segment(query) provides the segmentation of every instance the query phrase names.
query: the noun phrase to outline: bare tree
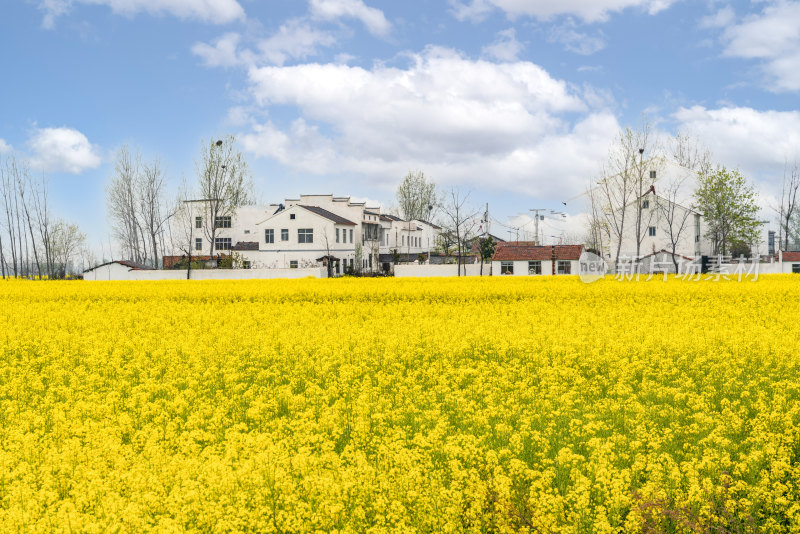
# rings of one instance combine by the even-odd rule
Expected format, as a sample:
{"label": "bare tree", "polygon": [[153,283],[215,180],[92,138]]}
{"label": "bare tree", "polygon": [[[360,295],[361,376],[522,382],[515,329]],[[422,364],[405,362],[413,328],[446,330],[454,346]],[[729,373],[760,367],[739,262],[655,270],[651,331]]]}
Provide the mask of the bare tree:
{"label": "bare tree", "polygon": [[141,154],[132,155],[126,144],[118,150],[112,179],[107,189],[107,207],[109,216],[111,220],[112,232],[122,249],[122,253],[130,259],[139,262],[144,262],[146,258],[146,252],[143,248],[144,243],[143,229],[138,218],[138,209],[139,205],[137,192],[141,165]]}
{"label": "bare tree", "polygon": [[442,208],[444,221],[444,227],[446,231],[450,231],[455,237],[457,253],[458,272],[458,276],[461,276],[461,269],[465,243],[470,236],[477,224],[476,220],[479,210],[471,209],[466,204],[469,197],[469,193],[464,194],[455,188],[451,188],[445,196],[445,202]]}
{"label": "bare tree", "polygon": [[163,252],[165,236],[165,227],[167,222],[174,213],[166,205],[164,187],[165,189],[165,173],[160,163],[157,159],[143,165],[137,181],[138,211],[137,219],[140,221],[149,241],[150,251],[149,256],[154,268],[159,268],[159,251]]}
{"label": "bare tree", "polygon": [[15,182],[12,176],[10,164],[11,158],[6,158],[2,165],[0,165],[0,188],[3,198],[3,205],[5,213],[5,224],[11,256],[11,267],[10,272],[13,272],[13,276],[18,276],[20,272],[18,265],[18,261],[21,255],[21,248],[19,238],[14,222],[16,219],[15,211],[16,189]]}
{"label": "bare tree", "polygon": [[[654,216],[653,210],[645,208],[641,199],[650,192],[652,186],[657,177],[662,159],[649,122],[645,119],[638,131],[627,128],[620,133],[610,151],[608,161],[590,199],[597,206],[592,210],[596,213],[595,227],[606,228],[611,242],[616,242],[614,254],[614,264],[618,263],[624,238],[632,226],[637,259],[641,254],[641,245]],[[634,209],[629,213],[631,204]]]}
{"label": "bare tree", "polygon": [[669,242],[671,255],[676,274],[678,270],[678,263],[676,257],[676,251],[687,230],[691,228],[691,219],[694,212],[690,209],[680,204],[682,200],[680,196],[683,186],[684,179],[677,178],[664,185],[661,189],[661,197],[654,195],[657,211],[663,222],[663,229]]}
{"label": "bare tree", "polygon": [[[27,165],[24,161],[19,165],[14,164],[14,169],[20,203],[22,207],[24,218],[31,240],[31,247],[34,257],[37,273],[40,279],[43,273],[39,257],[39,253],[33,228],[33,221],[30,212],[29,205],[31,196],[36,197],[37,193],[36,188],[32,187],[31,180]],[[25,195],[31,193],[27,200]]]}
{"label": "bare tree", "polygon": [[712,155],[709,149],[701,142],[690,134],[682,132],[678,132],[675,137],[670,139],[668,144],[669,154],[674,162],[690,170],[701,173],[706,174],[711,171],[712,165]]}
{"label": "bare tree", "polygon": [[[628,129],[620,139],[620,147],[625,154],[632,155],[635,159],[635,152],[639,155],[638,164],[633,165],[633,184],[636,197],[634,230],[636,249],[636,258],[638,262],[641,255],[641,246],[647,234],[648,228],[652,225],[656,210],[645,207],[644,197],[654,190],[654,185],[658,177],[660,165],[662,159],[653,142],[653,132],[650,124],[645,119],[640,129],[635,131]],[[645,153],[649,154],[646,162],[644,158]]]}
{"label": "bare tree", "polygon": [[409,171],[398,188],[396,194],[396,199],[401,216],[406,220],[420,220],[429,221],[436,213],[441,204],[435,183],[427,179],[422,171]]}
{"label": "bare tree", "polygon": [[790,237],[793,233],[792,222],[797,212],[798,193],[800,190],[800,169],[796,160],[790,169],[785,165],[780,206],[778,210],[780,230],[779,239],[779,243],[783,243],[783,250],[788,250],[790,245]]}
{"label": "bare tree", "polygon": [[85,243],[85,236],[76,224],[69,223],[59,219],[54,225],[53,230],[52,246],[53,250],[52,255],[54,259],[56,278],[65,277],[69,272],[72,261],[79,252]]}
{"label": "bare tree", "polygon": [[588,248],[596,251],[598,255],[603,256],[605,251],[605,243],[604,238],[609,234],[609,230],[604,212],[602,200],[601,199],[603,190],[590,185],[587,189],[587,194],[589,201],[588,225],[586,242]]}
{"label": "bare tree", "polygon": [[47,267],[46,274],[49,278],[53,276],[53,266],[54,262],[52,256],[51,229],[50,211],[49,211],[47,191],[47,182],[43,176],[40,184],[35,189],[36,193],[33,197],[35,215],[39,234],[43,248],[45,257],[45,263]]}
{"label": "bare tree", "polygon": [[204,200],[202,225],[204,232],[210,243],[210,256],[214,255],[217,231],[225,219],[234,216],[236,208],[248,204],[252,195],[252,184],[248,167],[243,155],[235,146],[235,139],[232,135],[218,141],[210,141],[202,146],[201,158],[197,166],[199,196]]}
{"label": "bare tree", "polygon": [[185,257],[187,262],[187,280],[191,278],[192,252],[194,248],[194,239],[202,234],[203,230],[194,228],[196,225],[194,215],[195,212],[194,205],[203,202],[191,199],[190,187],[184,179],[179,189],[172,212],[173,216],[169,225],[169,232],[171,244],[171,249],[181,251]]}

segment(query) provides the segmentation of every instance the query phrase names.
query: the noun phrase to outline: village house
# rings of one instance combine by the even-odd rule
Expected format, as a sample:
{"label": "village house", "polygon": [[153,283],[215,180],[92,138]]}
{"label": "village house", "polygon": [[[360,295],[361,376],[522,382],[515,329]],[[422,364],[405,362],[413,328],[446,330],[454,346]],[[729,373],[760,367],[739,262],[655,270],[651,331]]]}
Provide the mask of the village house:
{"label": "village house", "polygon": [[[352,201],[350,197],[336,197],[332,195],[302,195],[295,199],[286,199],[283,203],[264,206],[246,206],[238,208],[234,214],[216,221],[215,254],[235,254],[245,268],[303,268],[331,264],[331,274],[342,274],[352,271],[367,271],[390,270],[395,262],[416,262],[421,255],[426,258],[435,246],[441,228],[427,221],[406,221],[396,216],[382,213],[380,207],[369,207],[363,202]],[[205,230],[202,205],[192,205],[193,232],[191,236],[192,250],[196,255],[209,254],[211,244]],[[165,258],[165,266],[175,260],[175,256]]]}
{"label": "village house", "polygon": [[[674,273],[673,246],[675,259],[680,263],[688,259],[711,254],[712,244],[705,236],[707,228],[703,215],[691,206],[691,197],[696,185],[696,173],[669,160],[655,159],[645,163],[647,167],[648,186],[642,196],[631,200],[626,206],[615,211],[617,221],[621,220],[620,211],[624,208],[624,223],[621,241],[611,230],[614,226],[611,215],[606,211],[606,220],[603,224],[605,229],[599,243],[593,243],[610,266],[618,256],[622,264],[637,261],[641,272],[649,272],[651,266]],[[601,187],[596,187],[592,190],[597,202],[602,206],[604,200]],[[676,194],[666,194],[676,184],[681,184]]]}
{"label": "village house", "polygon": [[579,261],[584,249],[584,245],[558,245],[546,246],[538,245],[534,242],[502,242],[497,245],[492,261],[492,275],[530,276],[561,275],[579,274]]}

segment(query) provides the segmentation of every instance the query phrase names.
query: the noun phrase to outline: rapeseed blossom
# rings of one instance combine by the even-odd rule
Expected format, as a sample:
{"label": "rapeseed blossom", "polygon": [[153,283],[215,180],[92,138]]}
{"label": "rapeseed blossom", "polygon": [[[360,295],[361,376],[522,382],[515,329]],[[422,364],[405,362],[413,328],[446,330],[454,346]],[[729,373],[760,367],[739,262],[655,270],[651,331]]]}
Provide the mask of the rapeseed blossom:
{"label": "rapeseed blossom", "polygon": [[792,276],[763,276],[756,282],[580,282],[577,278],[361,279],[210,282],[1,282],[0,289],[0,532],[163,532],[692,532],[697,531],[800,532],[800,282]]}

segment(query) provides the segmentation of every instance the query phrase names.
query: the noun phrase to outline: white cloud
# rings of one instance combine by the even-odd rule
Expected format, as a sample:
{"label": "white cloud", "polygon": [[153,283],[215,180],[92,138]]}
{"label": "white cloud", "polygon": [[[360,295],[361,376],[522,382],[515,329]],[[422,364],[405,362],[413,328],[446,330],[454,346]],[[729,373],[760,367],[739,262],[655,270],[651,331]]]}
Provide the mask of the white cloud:
{"label": "white cloud", "polygon": [[130,16],[143,12],[153,15],[169,14],[182,19],[193,19],[215,24],[224,24],[245,18],[245,12],[237,0],[40,0],[39,7],[44,13],[43,26],[48,29],[54,26],[56,18],[66,13],[76,4],[103,5],[108,6],[115,13]]}
{"label": "white cloud", "polygon": [[86,170],[96,168],[100,165],[101,161],[97,148],[90,143],[84,134],[77,130],[65,127],[58,128],[47,128],[37,129],[28,141],[28,146],[32,154],[31,162],[34,167],[39,168],[47,172],[64,172],[74,174],[80,174]]}
{"label": "white cloud", "polygon": [[508,62],[517,60],[519,55],[525,46],[516,39],[516,33],[514,28],[510,28],[499,32],[496,40],[491,44],[483,47],[482,51],[483,55],[502,61]]}
{"label": "white cloud", "polygon": [[201,43],[199,42],[194,44],[191,49],[194,54],[201,57],[206,65],[212,67],[228,67],[246,64],[246,60],[240,54],[238,47],[242,37],[238,33],[232,32],[225,34],[213,41],[213,44]]}
{"label": "white cloud", "polygon": [[300,116],[286,130],[268,121],[241,137],[245,148],[258,156],[272,158],[290,167],[321,174],[355,172],[390,188],[410,167],[423,169],[441,183],[468,183],[561,199],[564,195],[584,187],[587,177],[595,173],[619,127],[614,115],[602,110],[592,111],[581,93],[554,77],[531,62],[500,63],[471,60],[449,49],[431,48],[412,56],[409,68],[376,66],[369,70],[346,65],[308,64],[286,67],[250,68],[249,77],[255,103],[266,108],[272,105],[295,106]]}
{"label": "white cloud", "polygon": [[312,17],[316,19],[330,21],[342,18],[354,18],[361,21],[371,34],[379,36],[385,36],[391,31],[391,25],[381,10],[365,5],[363,0],[310,0],[310,8]]}
{"label": "white cloud", "polygon": [[679,0],[562,0],[558,1],[548,0],[472,0],[468,2],[459,0],[450,0],[455,16],[460,20],[470,19],[479,20],[493,9],[499,9],[505,12],[509,17],[530,16],[542,20],[561,15],[571,15],[579,18],[586,22],[596,22],[605,21],[611,13],[621,11],[628,8],[639,8],[651,14],[655,14],[668,8]]}
{"label": "white cloud", "polygon": [[7,143],[4,139],[0,138],[0,154],[3,154],[8,153],[12,151],[12,146]]}
{"label": "white cloud", "polygon": [[700,27],[705,28],[724,28],[730,26],[735,22],[736,16],[735,12],[731,6],[725,6],[709,16],[703,17],[700,21]]}
{"label": "white cloud", "polygon": [[332,34],[315,28],[302,19],[293,19],[284,23],[271,37],[254,41],[255,50],[240,47],[242,38],[240,34],[234,32],[225,34],[210,43],[196,43],[192,48],[192,52],[203,59],[206,66],[217,67],[247,66],[265,64],[283,65],[287,61],[295,59],[305,59],[318,53],[318,48],[333,46],[337,41]]}
{"label": "white cloud", "polygon": [[723,40],[726,44],[725,55],[733,57],[761,60],[761,65],[766,77],[764,84],[773,91],[800,91],[800,3],[778,0],[768,4],[760,14],[747,17],[739,24],[727,27],[723,35]]}
{"label": "white cloud", "polygon": [[335,44],[336,40],[330,33],[314,28],[306,22],[299,20],[291,20],[280,27],[275,34],[259,42],[258,47],[261,54],[269,63],[281,65],[289,59],[303,59],[317,54],[318,47],[328,47]]}
{"label": "white cloud", "polygon": [[710,109],[700,106],[690,108],[681,108],[673,116],[679,123],[682,130],[691,132],[706,143],[713,153],[715,160],[730,168],[740,168],[745,175],[752,179],[776,186],[782,177],[784,162],[800,159],[800,111],[760,111],[745,107],[725,107],[717,109]]}
{"label": "white cloud", "polygon": [[590,35],[577,30],[577,26],[572,18],[567,18],[565,22],[561,24],[552,26],[548,35],[548,41],[562,44],[566,50],[582,55],[590,55],[601,50],[605,47],[605,38],[602,32],[598,31],[595,35]]}

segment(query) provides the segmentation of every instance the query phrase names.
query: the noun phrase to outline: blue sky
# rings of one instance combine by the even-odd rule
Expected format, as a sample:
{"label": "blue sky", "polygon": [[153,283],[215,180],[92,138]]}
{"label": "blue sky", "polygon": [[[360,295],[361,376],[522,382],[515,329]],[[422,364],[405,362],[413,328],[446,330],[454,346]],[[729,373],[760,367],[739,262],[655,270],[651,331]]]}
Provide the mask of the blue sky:
{"label": "blue sky", "polygon": [[[495,218],[506,221],[532,208],[557,208],[599,173],[611,140],[621,127],[638,124],[644,113],[664,136],[687,130],[710,148],[717,162],[739,169],[759,187],[765,211],[778,195],[785,160],[794,161],[800,151],[800,2],[770,0],[730,2],[712,0],[456,0],[436,2],[356,0],[19,0],[7,3],[0,24],[3,76],[0,85],[0,151],[29,159],[32,170],[47,175],[56,212],[80,224],[93,244],[108,240],[104,195],[116,151],[124,142],[166,165],[171,185],[193,178],[201,140],[234,133],[249,161],[259,197],[267,203],[315,191],[363,197],[391,205],[395,188],[407,170],[421,169],[443,187],[461,186],[476,206],[488,202]],[[553,231],[579,231],[554,225]]]}

